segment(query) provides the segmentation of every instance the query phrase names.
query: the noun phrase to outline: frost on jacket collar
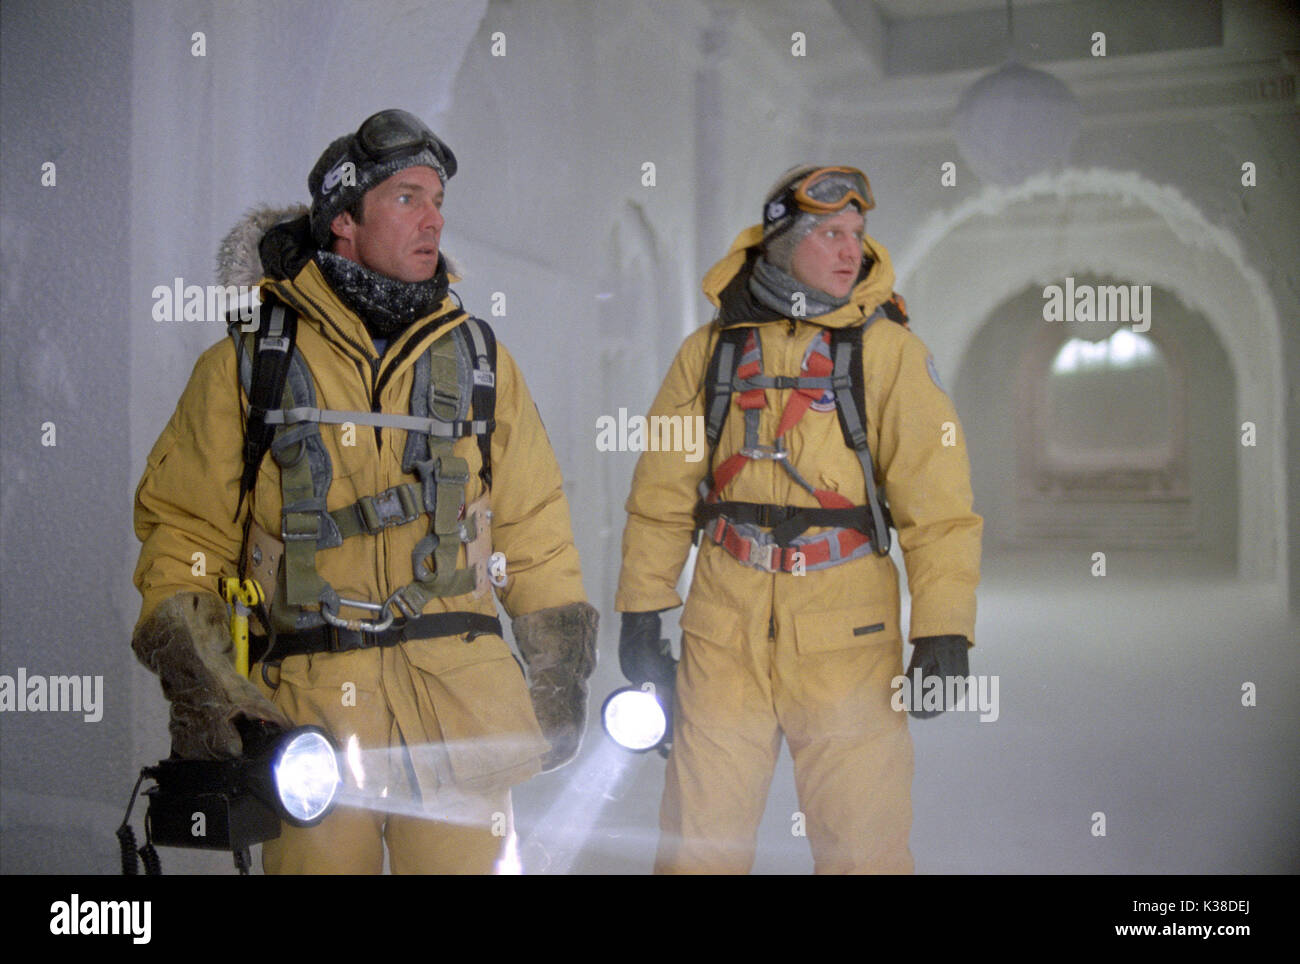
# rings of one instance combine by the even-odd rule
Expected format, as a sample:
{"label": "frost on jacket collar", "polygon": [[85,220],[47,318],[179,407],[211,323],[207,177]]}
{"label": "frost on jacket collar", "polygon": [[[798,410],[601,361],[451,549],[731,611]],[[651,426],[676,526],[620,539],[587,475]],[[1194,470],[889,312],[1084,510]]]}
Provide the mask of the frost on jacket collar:
{"label": "frost on jacket collar", "polygon": [[[366,323],[329,283],[314,257],[318,250],[310,234],[307,206],[276,207],[264,205],[248,211],[220,243],[217,259],[218,279],[222,285],[249,285],[275,294],[317,327],[344,350],[373,365],[379,353],[366,332]],[[408,337],[437,337],[464,315],[456,310],[460,302],[450,291],[429,318],[446,322],[440,328],[411,323],[387,345],[389,351],[399,348]],[[449,284],[460,280],[459,266],[444,252]]]}
{"label": "frost on jacket collar", "polygon": [[255,286],[263,277],[288,278],[296,274],[316,251],[308,230],[304,240],[299,228],[304,223],[309,209],[302,204],[285,207],[263,205],[250,209],[222,241],[217,251],[217,276],[219,284]]}
{"label": "frost on jacket collar", "polygon": [[[721,309],[720,316],[723,324],[773,320],[785,317],[756,302],[748,292],[746,282],[754,260],[762,250],[762,225],[756,225],[742,231],[736,238],[727,254],[706,273],[701,287],[710,301]],[[851,292],[847,304],[825,314],[799,320],[830,328],[846,327],[858,323],[892,295],[895,276],[888,250],[872,238],[863,236],[863,254],[871,263],[865,277],[857,283]]]}

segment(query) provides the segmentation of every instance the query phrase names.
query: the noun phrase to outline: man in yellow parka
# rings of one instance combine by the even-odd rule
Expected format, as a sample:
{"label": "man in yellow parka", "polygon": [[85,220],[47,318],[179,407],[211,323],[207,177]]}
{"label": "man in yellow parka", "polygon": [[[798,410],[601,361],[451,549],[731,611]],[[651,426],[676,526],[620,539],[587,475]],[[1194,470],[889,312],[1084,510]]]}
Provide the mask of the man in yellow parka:
{"label": "man in yellow parka", "polygon": [[[982,521],[973,511],[967,456],[955,410],[920,339],[907,330],[888,252],[864,233],[866,211],[875,206],[866,177],[854,168],[801,166],[784,173],[765,199],[763,224],[744,231],[702,283],[718,317],[685,340],[651,409],[651,415],[695,417],[719,433],[711,459],[691,462],[676,452],[646,451],[638,462],[630,495],[617,607],[623,614],[619,658],[627,677],[676,694],[656,871],[744,874],[753,864],[756,834],[783,735],[790,745],[803,820],[818,872],[910,873],[912,749],[905,714],[894,708],[902,651],[898,576],[887,551],[889,514],[903,553],[912,601],[909,639],[916,645],[908,677],[966,677],[974,627]],[[660,612],[682,604],[675,587],[697,528],[702,540],[682,618],[682,661],[676,666],[660,633]],[[865,450],[849,445],[865,424]],[[915,702],[913,716],[936,715]]]}
{"label": "man in yellow parka", "polygon": [[[260,279],[263,314],[284,309],[298,318],[282,397],[249,411],[259,357],[287,349],[279,327],[257,337],[237,331],[202,354],[173,416],[151,453],[136,495],[135,531],[144,544],[134,578],[144,600],[132,647],[159,676],[172,706],[173,751],[184,757],[223,758],[240,754],[242,720],[321,725],[343,752],[344,802],[312,830],[290,827],[263,848],[267,872],[380,872],[386,843],[393,872],[491,872],[510,830],[510,786],[574,757],[585,725],[586,683],[595,661],[596,611],[586,602],[561,476],[533,400],[512,357],[452,296],[440,242],[444,185],[457,169],[452,151],[410,113],[388,109],[330,144],[308,177],[311,211],[257,212],[227,239],[219,257],[225,284]],[[227,606],[217,594],[217,577],[257,576],[271,602],[257,611],[249,678],[234,670]],[[504,642],[491,587],[510,615],[528,679]],[[257,435],[254,421],[274,429],[268,456],[244,454]]]}

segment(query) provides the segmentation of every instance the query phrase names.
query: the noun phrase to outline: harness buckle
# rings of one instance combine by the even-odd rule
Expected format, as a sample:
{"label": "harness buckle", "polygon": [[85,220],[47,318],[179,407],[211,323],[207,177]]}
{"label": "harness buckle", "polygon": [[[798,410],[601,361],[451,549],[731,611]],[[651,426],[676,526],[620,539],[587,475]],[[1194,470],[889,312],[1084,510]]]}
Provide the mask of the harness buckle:
{"label": "harness buckle", "polygon": [[776,461],[783,461],[788,459],[789,451],[782,449],[777,449],[761,446],[750,448],[742,448],[740,454],[747,458],[752,460],[763,459],[770,459]]}
{"label": "harness buckle", "polygon": [[[462,471],[456,472],[444,468],[444,463],[452,460],[439,458],[434,461],[432,470],[434,480],[438,483],[443,483],[462,486],[467,485],[469,481],[469,474],[467,466]],[[457,462],[466,465],[463,459],[456,458]]]}
{"label": "harness buckle", "polygon": [[[285,512],[282,517],[281,538],[284,543],[308,541],[317,542],[321,541],[323,537],[323,522],[319,513],[309,512]],[[310,519],[312,526],[310,532],[298,526],[291,529],[290,517],[297,517],[301,519]]]}
{"label": "harness buckle", "polygon": [[[392,593],[383,605],[383,611],[389,611],[394,605],[406,619],[414,619],[420,616],[420,609],[407,600],[402,594],[407,587],[402,587]],[[390,611],[389,618],[391,619],[393,615]]]}
{"label": "harness buckle", "polygon": [[773,555],[778,546],[772,543],[760,544],[756,542],[750,541],[749,563],[768,572],[778,571],[773,565]]}
{"label": "harness buckle", "polygon": [[410,511],[401,496],[401,490],[396,487],[385,490],[374,497],[366,497],[359,500],[360,510],[367,527],[373,534],[386,527],[405,524],[415,520],[418,514]]}

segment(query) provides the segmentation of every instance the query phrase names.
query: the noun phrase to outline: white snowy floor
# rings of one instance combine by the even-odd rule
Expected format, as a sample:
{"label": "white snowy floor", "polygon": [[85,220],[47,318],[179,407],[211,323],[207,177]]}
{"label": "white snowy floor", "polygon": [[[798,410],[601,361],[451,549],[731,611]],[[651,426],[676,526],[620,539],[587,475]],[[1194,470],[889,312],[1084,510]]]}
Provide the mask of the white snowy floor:
{"label": "white snowy floor", "polygon": [[[999,675],[1000,717],[983,724],[973,712],[910,723],[916,750],[912,846],[918,873],[1283,873],[1300,871],[1300,626],[1273,591],[1196,570],[1194,561],[1164,556],[1111,557],[1105,578],[1088,576],[1086,553],[1080,576],[1068,574],[1074,559],[1058,555],[1006,558],[986,567],[971,672]],[[646,873],[652,864],[664,764],[657,756],[629,757],[593,732],[578,764],[515,791],[525,872]],[[789,755],[782,754],[761,831],[755,873],[807,873],[813,868],[806,840],[790,835],[791,815],[798,807]],[[593,679],[593,706],[621,681],[611,651]],[[1256,684],[1257,706],[1241,706],[1244,682]],[[1105,837],[1092,834],[1095,812],[1105,814]]]}

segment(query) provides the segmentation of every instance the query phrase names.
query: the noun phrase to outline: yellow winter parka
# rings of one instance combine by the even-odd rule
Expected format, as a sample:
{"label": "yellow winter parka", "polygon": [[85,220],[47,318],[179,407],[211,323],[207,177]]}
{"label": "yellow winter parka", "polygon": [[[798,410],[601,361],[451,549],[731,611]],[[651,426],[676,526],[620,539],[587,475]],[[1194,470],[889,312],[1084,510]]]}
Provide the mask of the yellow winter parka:
{"label": "yellow winter parka", "polygon": [[[513,785],[537,772],[546,748],[520,668],[503,638],[488,636],[411,641],[393,646],[289,657],[264,676],[256,665],[251,678],[296,722],[323,725],[344,749],[358,742],[365,755],[365,789],[394,794],[402,787],[427,800],[444,788],[488,789]],[[160,603],[178,592],[216,591],[218,576],[235,576],[242,521],[236,521],[246,400],[239,388],[235,347],[228,337],[202,354],[173,415],[151,452],[135,498],[135,530],[143,545],[134,579],[143,596],[142,623]],[[533,400],[509,351],[498,345],[496,424],[492,437],[492,546],[507,558],[508,582],[497,594],[511,617],[586,600],[561,475]],[[408,414],[416,362],[426,347],[465,317],[450,296],[434,312],[410,325],[379,357],[365,326],[328,285],[314,260],[308,260],[290,277],[264,277],[260,285],[298,312],[297,346],[311,371],[319,409]],[[429,530],[428,514],[411,522],[349,537],[338,546],[316,552],[317,572],[342,598],[379,602],[412,581],[412,549]],[[416,478],[400,467],[407,434],[403,429],[321,424],[319,431],[333,468],[326,509],[332,511]],[[270,455],[263,459],[250,506],[255,523],[271,534],[280,533],[282,497],[279,469]],[[497,615],[491,594],[432,599],[423,612],[460,611]],[[468,502],[482,494],[479,446],[473,436],[457,440],[453,453],[469,462]],[[458,567],[467,565],[462,545]]]}
{"label": "yellow winter parka", "polygon": [[[929,353],[919,337],[892,321],[880,320],[865,330],[862,343],[867,431],[878,481],[890,507],[906,566],[912,602],[909,639],[957,633],[973,642],[982,521],[973,511],[966,445],[952,401],[938,383]],[[675,584],[689,552],[698,487],[709,469],[704,459],[692,461],[677,452],[645,452],[638,462],[629,499],[617,609],[624,612],[662,610],[682,605]],[[848,305],[810,320],[782,318],[758,322],[733,319],[728,323],[754,325],[760,338],[764,374],[796,377],[809,342],[822,329],[860,324],[893,294],[894,273],[887,250],[868,236],[862,243],[871,268],[852,290]],[[867,504],[862,465],[844,440],[834,408],[827,411],[809,410],[785,436],[791,464],[816,488],[839,493],[856,505]],[[651,415],[704,417],[704,376],[718,336],[715,322],[696,331],[682,345],[651,409]],[[771,459],[755,459],[746,464],[719,496],[729,501],[817,507],[817,500]],[[763,595],[752,596],[762,580],[791,580],[790,574],[762,574],[731,558],[705,538],[693,593],[699,591],[702,571],[715,581],[730,573],[747,587],[746,608],[767,605]],[[740,233],[727,255],[704,277],[703,290],[715,306],[762,242],[762,228],[756,225]],[[801,584],[811,596],[825,593],[852,573],[880,573],[879,562],[861,561],[793,578],[791,593]],[[760,420],[760,444],[770,445],[792,390],[768,388]],[[716,467],[744,446],[744,424],[733,399],[712,464]],[[832,590],[846,607],[881,591],[849,582]]]}

